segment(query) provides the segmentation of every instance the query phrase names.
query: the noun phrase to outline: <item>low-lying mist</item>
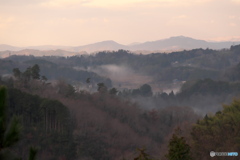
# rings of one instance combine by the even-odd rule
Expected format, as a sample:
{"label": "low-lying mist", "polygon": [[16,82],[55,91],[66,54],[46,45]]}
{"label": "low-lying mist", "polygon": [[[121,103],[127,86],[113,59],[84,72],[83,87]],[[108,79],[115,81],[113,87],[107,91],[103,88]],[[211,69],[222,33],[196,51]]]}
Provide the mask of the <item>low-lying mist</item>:
{"label": "low-lying mist", "polygon": [[[93,67],[83,68],[75,67],[76,70],[84,70],[94,72],[101,76],[112,79],[113,88],[114,86],[118,91],[122,92],[124,90],[128,90],[128,92],[132,92],[132,90],[138,88],[144,84],[150,84],[153,94],[154,95],[150,97],[138,96],[131,96],[127,97],[131,102],[136,103],[143,109],[149,110],[156,109],[160,109],[171,106],[179,106],[192,107],[195,112],[200,115],[210,114],[209,113],[213,114],[218,111],[222,109],[222,105],[230,103],[234,97],[233,95],[226,96],[224,95],[192,95],[188,97],[183,99],[179,95],[180,91],[181,93],[181,88],[184,83],[182,82],[172,82],[167,83],[161,82],[155,83],[152,76],[145,75],[138,73],[131,68],[124,65],[108,64],[110,65],[101,65]],[[86,87],[82,89],[88,90],[90,88]]]}
{"label": "low-lying mist", "polygon": [[147,83],[151,83],[153,79],[152,77],[138,73],[132,69],[124,65],[120,65],[111,64],[107,65],[101,65],[93,67],[88,67],[87,69],[78,67],[74,67],[75,69],[80,70],[85,70],[97,73],[99,75],[108,78],[110,78],[112,81],[113,86],[119,89],[123,89],[126,88],[131,89],[136,88],[143,84]]}

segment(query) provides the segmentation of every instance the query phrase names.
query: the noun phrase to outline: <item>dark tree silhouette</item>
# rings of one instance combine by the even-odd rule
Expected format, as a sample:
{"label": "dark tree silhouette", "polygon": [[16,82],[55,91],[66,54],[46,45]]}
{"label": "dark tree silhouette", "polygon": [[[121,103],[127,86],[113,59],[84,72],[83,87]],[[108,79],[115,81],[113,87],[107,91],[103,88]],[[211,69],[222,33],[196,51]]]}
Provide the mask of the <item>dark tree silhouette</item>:
{"label": "dark tree silhouette", "polygon": [[39,72],[40,74],[40,69],[38,64],[35,64],[31,69],[31,75],[33,79],[40,79],[40,75]]}
{"label": "dark tree silhouette", "polygon": [[186,142],[185,138],[181,136],[180,137],[181,131],[178,127],[175,131],[175,132],[170,140],[168,147],[169,148],[168,153],[166,156],[167,159],[170,160],[190,160],[192,159],[190,155],[190,147]]}
{"label": "dark tree silhouette", "polygon": [[106,92],[107,92],[107,88],[104,83],[100,83],[96,84],[98,85],[98,91],[103,93]]}
{"label": "dark tree silhouette", "polygon": [[[20,140],[21,126],[19,120],[16,116],[14,116],[9,124],[7,124],[7,116],[6,112],[7,108],[6,104],[7,98],[7,89],[4,87],[0,86],[0,159],[3,160],[21,160],[21,158],[19,158],[11,151],[11,147],[12,147]],[[31,147],[29,151],[29,156],[28,160],[34,160],[36,159],[37,149]]]}

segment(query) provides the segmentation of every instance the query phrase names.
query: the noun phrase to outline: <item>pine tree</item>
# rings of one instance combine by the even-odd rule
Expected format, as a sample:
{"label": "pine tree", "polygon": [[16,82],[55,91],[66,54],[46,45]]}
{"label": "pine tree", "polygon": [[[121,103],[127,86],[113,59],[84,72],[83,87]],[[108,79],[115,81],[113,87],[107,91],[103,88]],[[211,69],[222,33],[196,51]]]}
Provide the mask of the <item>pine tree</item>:
{"label": "pine tree", "polygon": [[179,133],[179,129],[177,129],[170,140],[168,147],[169,148],[168,153],[166,156],[167,159],[170,160],[190,160],[192,159],[190,155],[190,147],[186,142],[185,138],[179,135],[181,134],[177,133],[178,131]]}
{"label": "pine tree", "polygon": [[[0,86],[0,159],[3,160],[21,160],[21,158],[19,158],[15,155],[12,153],[10,148],[17,143],[20,139],[21,126],[19,120],[16,116],[14,116],[9,124],[7,124],[7,115],[6,113],[7,107],[6,103],[7,99],[7,91],[5,87]],[[30,148],[29,155],[29,159],[27,160],[35,160],[36,158],[37,150],[33,148]]]}
{"label": "pine tree", "polygon": [[13,117],[10,123],[11,124],[7,124],[7,119],[6,110],[7,108],[6,103],[7,99],[6,101],[7,92],[5,87],[1,87],[0,85],[0,159],[15,159],[15,156],[12,155],[9,149],[12,146],[18,142],[20,138],[20,134],[21,126],[17,118],[18,117]]}
{"label": "pine tree", "polygon": [[14,67],[13,72],[14,77],[19,79],[20,78],[22,73],[21,72],[19,69],[20,68],[15,68]]}
{"label": "pine tree", "polygon": [[137,149],[139,153],[139,155],[135,158],[133,159],[136,160],[152,160],[149,155],[145,152],[145,149]]}
{"label": "pine tree", "polygon": [[40,79],[40,73],[39,75],[40,71],[40,66],[39,68],[38,64],[35,64],[31,69],[31,75],[33,79]]}

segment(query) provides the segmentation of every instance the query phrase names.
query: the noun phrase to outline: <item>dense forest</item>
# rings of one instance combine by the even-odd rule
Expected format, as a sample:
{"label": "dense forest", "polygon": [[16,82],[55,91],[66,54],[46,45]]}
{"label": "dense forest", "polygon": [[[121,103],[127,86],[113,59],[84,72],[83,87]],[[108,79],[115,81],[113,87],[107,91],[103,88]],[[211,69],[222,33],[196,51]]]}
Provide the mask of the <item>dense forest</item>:
{"label": "dense forest", "polygon": [[[209,153],[213,151],[220,152],[235,152],[240,151],[240,102],[239,98],[240,90],[240,45],[223,50],[199,49],[169,53],[154,53],[146,55],[134,54],[124,50],[109,52],[100,52],[94,55],[86,55],[66,57],[44,56],[40,57],[30,56],[18,56],[14,55],[0,60],[0,110],[0,126],[1,132],[0,139],[0,159],[18,158],[27,159],[32,152],[36,151],[35,159],[58,160],[70,159],[93,160],[130,160],[134,159],[141,160],[172,160],[189,159],[204,160],[210,159]],[[226,159],[226,157],[214,157],[211,159]],[[239,159],[237,156],[230,159]],[[6,127],[8,123],[10,127]]]}

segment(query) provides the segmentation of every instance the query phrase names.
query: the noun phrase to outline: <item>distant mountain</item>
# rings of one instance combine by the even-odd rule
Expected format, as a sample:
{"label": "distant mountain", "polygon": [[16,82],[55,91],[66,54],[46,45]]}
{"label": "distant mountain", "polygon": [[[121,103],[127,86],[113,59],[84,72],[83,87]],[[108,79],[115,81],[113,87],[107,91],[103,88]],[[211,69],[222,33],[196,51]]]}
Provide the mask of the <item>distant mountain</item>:
{"label": "distant mountain", "polygon": [[142,43],[138,42],[134,42],[129,44],[128,45],[128,46],[132,46],[137,45]]}
{"label": "distant mountain", "polygon": [[4,44],[0,44],[0,51],[17,51],[22,49],[22,48],[9,45]]}
{"label": "distant mountain", "polygon": [[73,47],[66,46],[62,46],[48,45],[43,45],[39,46],[33,46],[25,47],[25,49],[29,49],[40,50],[60,50],[73,51]]}
{"label": "distant mountain", "polygon": [[102,41],[104,42],[100,42],[87,45],[76,47],[74,47],[74,51],[80,52],[79,51],[93,52],[97,51],[110,50],[128,49],[128,46],[122,45],[114,41]]}
{"label": "distant mountain", "polygon": [[114,41],[106,41],[80,46],[75,47],[67,46],[55,46],[51,45],[39,46],[35,46],[25,47],[23,48],[6,45],[0,45],[0,51],[7,51],[5,50],[13,51],[17,51],[25,49],[31,49],[48,51],[49,50],[63,50],[71,52],[86,52],[90,53],[100,51],[104,51],[108,50],[110,51],[117,50],[121,49],[134,51],[137,52],[147,53],[150,51],[167,51],[184,50],[189,50],[197,48],[201,48],[206,49],[206,48],[213,49],[218,49],[229,48],[232,46],[230,45],[235,45],[240,44],[240,42],[233,42],[229,41],[223,42],[210,42],[202,40],[195,39],[188,37],[180,36],[176,36],[178,37],[173,37],[166,39],[141,43],[133,43],[129,45],[123,45],[118,43]]}
{"label": "distant mountain", "polygon": [[58,49],[56,50],[44,50],[28,49],[21,49],[23,50],[15,51],[0,51],[0,58],[4,58],[9,56],[12,55],[26,55],[43,56],[66,56],[64,57],[68,56],[81,55],[86,54],[88,53],[83,51],[79,52],[75,52],[63,50]]}
{"label": "distant mountain", "polygon": [[143,44],[132,45],[130,48],[130,50],[153,50],[151,51],[158,50],[172,50],[176,49],[176,50],[180,49],[184,49],[188,50],[197,48],[201,48],[206,49],[206,48],[217,49],[230,48],[231,45],[236,44],[240,44],[240,42],[208,42],[203,40],[199,40],[187,37],[181,36],[176,36],[178,37],[173,37],[166,39],[148,42],[142,43]]}
{"label": "distant mountain", "polygon": [[205,48],[208,46],[208,42],[202,40],[198,40],[187,37],[181,36],[177,36],[179,37],[173,37],[166,39],[154,41],[142,43],[143,44],[139,44],[132,46],[131,47],[132,50],[160,50],[177,49],[186,49],[201,48]]}

